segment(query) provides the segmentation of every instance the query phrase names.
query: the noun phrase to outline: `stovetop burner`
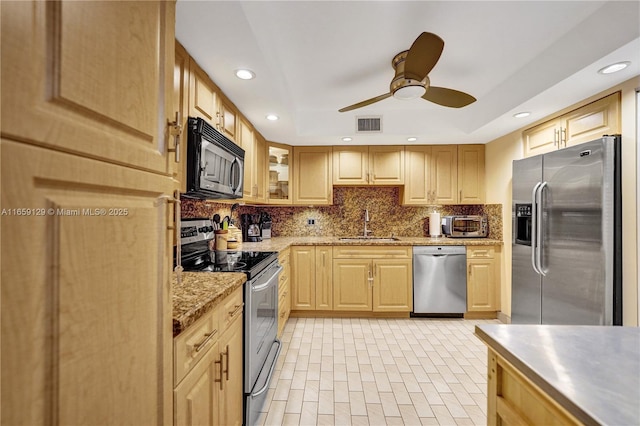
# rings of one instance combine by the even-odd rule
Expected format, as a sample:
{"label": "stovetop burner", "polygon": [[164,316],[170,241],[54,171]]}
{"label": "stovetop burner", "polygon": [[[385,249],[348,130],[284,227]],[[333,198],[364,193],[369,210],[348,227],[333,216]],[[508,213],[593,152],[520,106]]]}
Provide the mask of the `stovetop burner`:
{"label": "stovetop burner", "polygon": [[183,220],[182,233],[184,242],[181,247],[182,257],[182,265],[185,271],[197,272],[242,272],[246,274],[249,281],[273,262],[277,260],[278,252],[238,251],[209,251],[208,244],[214,234],[207,229],[211,222],[206,219]]}

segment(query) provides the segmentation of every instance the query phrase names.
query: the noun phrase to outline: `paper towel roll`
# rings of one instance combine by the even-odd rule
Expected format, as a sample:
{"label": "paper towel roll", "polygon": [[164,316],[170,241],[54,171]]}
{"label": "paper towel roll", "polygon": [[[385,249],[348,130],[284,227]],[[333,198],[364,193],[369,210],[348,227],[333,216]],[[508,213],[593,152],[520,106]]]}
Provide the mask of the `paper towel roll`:
{"label": "paper towel roll", "polygon": [[429,232],[431,237],[437,237],[441,235],[441,222],[440,213],[434,212],[429,215]]}

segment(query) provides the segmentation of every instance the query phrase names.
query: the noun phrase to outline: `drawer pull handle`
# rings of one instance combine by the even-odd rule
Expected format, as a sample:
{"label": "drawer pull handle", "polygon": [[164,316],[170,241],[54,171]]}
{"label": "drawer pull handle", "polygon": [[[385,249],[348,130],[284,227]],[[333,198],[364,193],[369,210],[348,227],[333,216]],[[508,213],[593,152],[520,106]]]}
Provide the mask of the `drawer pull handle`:
{"label": "drawer pull handle", "polygon": [[244,303],[242,303],[238,305],[235,305],[235,309],[233,311],[229,311],[229,317],[234,317],[242,307],[243,307]]}
{"label": "drawer pull handle", "polygon": [[200,342],[195,344],[194,345],[195,352],[199,352],[208,342],[210,340],[217,334],[217,329],[213,331],[205,334],[205,338]]}
{"label": "drawer pull handle", "polygon": [[220,356],[224,355],[226,358],[226,369],[223,370],[225,374],[225,380],[227,381],[229,380],[230,360],[230,349],[228,344],[225,349],[225,352]]}

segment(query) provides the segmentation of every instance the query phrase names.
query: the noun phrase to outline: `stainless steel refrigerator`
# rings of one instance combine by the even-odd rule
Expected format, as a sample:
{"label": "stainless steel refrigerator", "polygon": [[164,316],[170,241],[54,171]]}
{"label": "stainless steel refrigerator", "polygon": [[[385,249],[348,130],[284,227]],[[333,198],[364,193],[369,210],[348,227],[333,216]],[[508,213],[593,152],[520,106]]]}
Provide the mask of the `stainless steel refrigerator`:
{"label": "stainless steel refrigerator", "polygon": [[513,187],[512,208],[513,228],[512,251],[512,323],[525,324],[622,325],[622,278],[620,145],[620,136],[606,136],[593,141],[513,162]]}

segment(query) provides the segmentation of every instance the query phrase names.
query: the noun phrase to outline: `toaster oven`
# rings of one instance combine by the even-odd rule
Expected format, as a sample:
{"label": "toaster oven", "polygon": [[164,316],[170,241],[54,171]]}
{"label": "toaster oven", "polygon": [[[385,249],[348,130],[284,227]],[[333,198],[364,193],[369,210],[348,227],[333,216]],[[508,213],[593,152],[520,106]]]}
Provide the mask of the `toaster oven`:
{"label": "toaster oven", "polygon": [[453,238],[483,238],[488,236],[488,222],[486,216],[474,215],[465,215],[463,216],[456,215],[452,216],[444,216],[442,219],[442,232],[445,236]]}

